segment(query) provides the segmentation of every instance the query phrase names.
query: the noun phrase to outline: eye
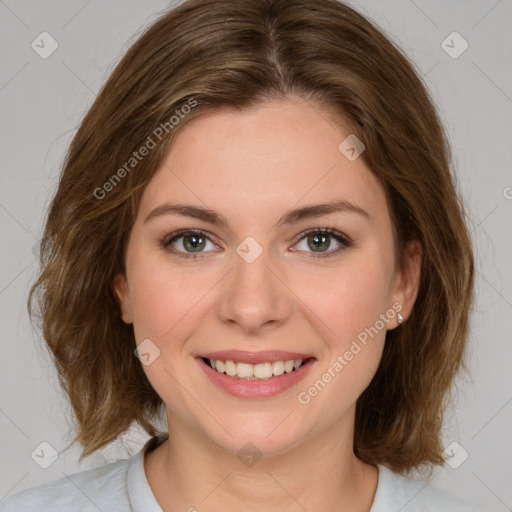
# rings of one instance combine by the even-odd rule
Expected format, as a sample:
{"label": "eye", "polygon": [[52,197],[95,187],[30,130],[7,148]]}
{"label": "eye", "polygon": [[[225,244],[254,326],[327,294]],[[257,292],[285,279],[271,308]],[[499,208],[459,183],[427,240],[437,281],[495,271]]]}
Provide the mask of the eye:
{"label": "eye", "polygon": [[[300,235],[299,243],[294,246],[293,252],[299,250],[305,252],[311,251],[310,257],[329,257],[352,245],[350,239],[341,233],[327,228],[312,229]],[[161,241],[161,246],[166,250],[180,257],[189,258],[193,259],[202,257],[203,253],[208,252],[212,250],[219,249],[218,245],[214,244],[206,233],[200,230],[182,230],[171,234]],[[332,245],[332,238],[339,247],[329,251]]]}
{"label": "eye", "polygon": [[[299,250],[303,250],[307,252],[310,248],[314,254],[311,254],[312,257],[328,257],[338,253],[344,249],[351,246],[351,242],[348,237],[336,231],[326,228],[311,229],[302,235],[300,241],[296,246]],[[339,247],[333,250],[329,250],[332,245],[332,240],[333,238]],[[299,246],[303,243],[302,247]],[[295,252],[297,249],[293,249]]]}
{"label": "eye", "polygon": [[[162,241],[162,247],[168,251],[183,257],[193,258],[200,257],[195,255],[194,253],[202,254],[210,243],[212,249],[218,248],[218,246],[212,242],[205,232],[197,230],[182,230],[174,233]],[[179,249],[184,249],[183,251]]]}

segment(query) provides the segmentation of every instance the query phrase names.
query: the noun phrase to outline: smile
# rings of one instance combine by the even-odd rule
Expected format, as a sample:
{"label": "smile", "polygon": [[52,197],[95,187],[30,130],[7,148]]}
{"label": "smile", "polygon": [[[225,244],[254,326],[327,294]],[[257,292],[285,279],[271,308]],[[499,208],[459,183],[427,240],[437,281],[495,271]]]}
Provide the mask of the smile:
{"label": "smile", "polygon": [[222,351],[209,354],[202,354],[194,358],[208,378],[216,387],[232,396],[248,399],[264,399],[277,395],[291,388],[305,377],[317,360],[312,355],[278,351],[270,351],[257,353],[240,351]]}
{"label": "smile", "polygon": [[304,363],[304,359],[289,360],[285,360],[252,364],[240,362],[235,362],[231,360],[225,360],[204,358],[205,362],[213,369],[220,373],[222,373],[234,378],[250,380],[267,380],[285,373],[290,373],[300,368]]}

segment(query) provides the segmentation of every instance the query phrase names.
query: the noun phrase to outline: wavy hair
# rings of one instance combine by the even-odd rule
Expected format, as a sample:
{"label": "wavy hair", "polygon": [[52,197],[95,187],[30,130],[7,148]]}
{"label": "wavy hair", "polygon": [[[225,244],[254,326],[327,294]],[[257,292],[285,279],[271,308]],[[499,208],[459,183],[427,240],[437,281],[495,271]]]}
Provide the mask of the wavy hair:
{"label": "wavy hair", "polygon": [[115,68],[82,121],[65,157],[58,187],[49,207],[40,250],[40,273],[30,292],[27,309],[41,320],[41,330],[78,423],[74,441],[82,446],[82,458],[112,442],[136,421],[151,435],[158,433],[154,421],[163,404],[134,355],[135,343],[133,327],[123,322],[113,286],[113,277],[124,270],[125,245],[137,212],[140,197],[176,133],[191,120],[215,108],[248,109],[270,99],[280,99],[292,94],[324,109],[348,125],[367,148],[361,157],[385,188],[394,229],[398,265],[402,263],[406,242],[414,239],[421,244],[423,256],[418,296],[410,318],[399,328],[388,332],[381,363],[372,381],[356,402],[354,452],[363,462],[386,465],[397,472],[443,463],[441,434],[443,415],[456,373],[463,366],[468,334],[468,317],[473,299],[474,261],[465,215],[452,171],[449,144],[435,108],[422,80],[399,48],[374,25],[354,9],[335,0],[187,0],[162,14],[131,46]]}

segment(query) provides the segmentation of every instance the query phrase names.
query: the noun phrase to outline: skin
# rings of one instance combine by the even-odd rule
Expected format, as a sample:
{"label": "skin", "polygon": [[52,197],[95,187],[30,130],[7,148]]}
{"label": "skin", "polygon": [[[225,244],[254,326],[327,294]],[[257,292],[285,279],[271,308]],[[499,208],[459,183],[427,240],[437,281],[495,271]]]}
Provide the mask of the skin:
{"label": "skin", "polygon": [[[137,344],[148,338],[160,349],[160,355],[144,369],[151,384],[166,404],[170,439],[145,455],[145,470],[150,487],[164,511],[196,509],[200,511],[243,510],[322,511],[369,511],[377,488],[378,469],[357,459],[353,452],[355,403],[376,372],[385,342],[385,332],[398,326],[396,314],[308,404],[301,404],[296,397],[324,375],[364,329],[371,326],[397,302],[402,306],[401,314],[407,319],[416,298],[421,260],[419,246],[408,245],[403,268],[396,270],[391,220],[383,188],[360,157],[350,162],[337,148],[351,132],[332,122],[329,113],[293,95],[283,100],[273,100],[241,112],[223,109],[198,117],[181,128],[143,194],[126,252],[126,275],[117,275],[115,283],[124,322],[133,324]],[[318,360],[300,383],[274,397],[263,399],[234,398],[212,384],[193,358],[198,353],[226,349],[259,351],[275,349],[309,353]],[[371,218],[344,210],[278,227],[277,219],[290,209],[336,200],[343,199],[365,210]],[[180,257],[159,245],[169,234],[182,229],[203,230],[210,238],[197,259]],[[163,215],[143,222],[156,207],[167,202],[186,203],[216,211],[227,220],[227,227],[179,215]],[[306,230],[329,227],[351,238],[352,246],[344,247],[331,236],[328,256],[315,258],[315,247],[303,234]],[[264,249],[260,256],[250,264],[238,255],[235,248],[249,235]],[[250,441],[263,456],[253,467],[244,466],[235,454]],[[195,255],[182,237],[172,244],[183,255]]]}

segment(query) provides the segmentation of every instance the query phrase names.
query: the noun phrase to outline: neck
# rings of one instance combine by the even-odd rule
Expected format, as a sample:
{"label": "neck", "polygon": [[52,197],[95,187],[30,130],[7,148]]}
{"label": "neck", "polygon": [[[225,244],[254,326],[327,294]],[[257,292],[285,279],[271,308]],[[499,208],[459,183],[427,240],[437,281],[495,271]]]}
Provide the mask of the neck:
{"label": "neck", "polygon": [[183,510],[213,512],[235,509],[241,509],[256,512],[272,509],[287,512],[302,510],[350,512],[369,512],[377,486],[377,468],[363,463],[353,453],[353,428],[345,428],[338,423],[333,424],[329,429],[301,443],[282,454],[243,461],[236,455],[227,451],[188,425],[181,423],[178,417],[168,417],[169,439],[144,456],[146,476],[156,498],[164,511]]}

